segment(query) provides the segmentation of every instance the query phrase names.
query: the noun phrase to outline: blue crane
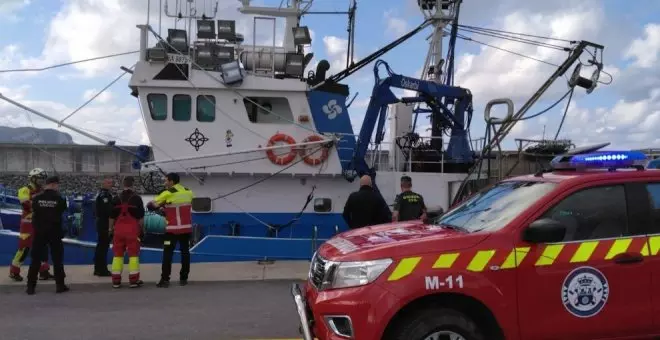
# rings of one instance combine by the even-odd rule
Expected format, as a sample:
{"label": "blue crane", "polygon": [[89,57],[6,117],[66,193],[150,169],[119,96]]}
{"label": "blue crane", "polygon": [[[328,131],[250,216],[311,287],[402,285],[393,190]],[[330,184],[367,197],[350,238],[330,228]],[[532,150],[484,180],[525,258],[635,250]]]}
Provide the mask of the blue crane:
{"label": "blue crane", "polygon": [[[450,139],[445,156],[445,160],[450,163],[472,163],[474,156],[469,144],[465,122],[466,115],[471,115],[473,110],[472,96],[469,90],[455,86],[450,86],[400,75],[394,73],[386,62],[378,59],[374,66],[375,84],[360,132],[351,164],[354,171],[360,176],[367,174],[374,178],[375,170],[369,167],[365,159],[371,137],[376,129],[375,144],[380,144],[384,137],[384,127],[387,115],[388,105],[396,103],[425,103],[438,124],[444,129],[451,129]],[[411,97],[397,98],[392,91],[392,88],[406,89],[418,92],[419,97]],[[388,74],[386,78],[380,78],[379,69],[383,65]],[[449,105],[453,105],[453,112],[449,109]]]}

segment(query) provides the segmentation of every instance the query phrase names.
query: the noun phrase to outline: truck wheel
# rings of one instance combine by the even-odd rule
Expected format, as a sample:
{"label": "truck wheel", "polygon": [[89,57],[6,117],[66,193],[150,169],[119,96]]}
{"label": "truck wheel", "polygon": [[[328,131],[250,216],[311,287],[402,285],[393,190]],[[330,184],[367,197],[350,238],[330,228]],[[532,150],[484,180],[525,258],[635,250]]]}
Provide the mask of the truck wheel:
{"label": "truck wheel", "polygon": [[398,322],[384,338],[388,340],[484,340],[485,338],[480,331],[475,323],[462,313],[452,309],[442,308],[436,309],[423,309],[412,313]]}

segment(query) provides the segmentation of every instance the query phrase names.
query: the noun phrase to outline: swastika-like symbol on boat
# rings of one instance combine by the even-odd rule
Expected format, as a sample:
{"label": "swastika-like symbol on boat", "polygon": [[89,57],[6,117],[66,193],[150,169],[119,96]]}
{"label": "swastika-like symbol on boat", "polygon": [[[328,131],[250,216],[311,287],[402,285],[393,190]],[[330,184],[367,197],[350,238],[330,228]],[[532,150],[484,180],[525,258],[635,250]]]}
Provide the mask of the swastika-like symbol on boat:
{"label": "swastika-like symbol on boat", "polygon": [[187,138],[184,140],[190,143],[190,145],[194,147],[197,152],[200,148],[200,147],[204,145],[206,141],[210,140],[206,137],[196,128],[192,134]]}

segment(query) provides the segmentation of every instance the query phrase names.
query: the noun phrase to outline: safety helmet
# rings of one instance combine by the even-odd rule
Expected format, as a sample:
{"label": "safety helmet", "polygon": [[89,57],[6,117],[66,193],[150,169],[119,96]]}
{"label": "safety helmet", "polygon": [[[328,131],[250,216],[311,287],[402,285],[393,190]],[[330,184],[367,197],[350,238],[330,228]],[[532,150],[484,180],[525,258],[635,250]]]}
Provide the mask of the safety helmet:
{"label": "safety helmet", "polygon": [[28,178],[33,179],[31,178],[40,179],[45,179],[47,178],[47,174],[46,171],[41,168],[35,168],[31,170],[28,175]]}

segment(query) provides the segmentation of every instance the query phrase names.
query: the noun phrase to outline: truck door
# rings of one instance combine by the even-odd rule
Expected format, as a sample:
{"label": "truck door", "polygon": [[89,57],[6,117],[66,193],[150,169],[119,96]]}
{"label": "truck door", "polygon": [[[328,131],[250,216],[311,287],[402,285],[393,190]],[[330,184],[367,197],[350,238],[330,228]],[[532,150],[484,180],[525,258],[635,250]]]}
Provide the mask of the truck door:
{"label": "truck door", "polygon": [[656,330],[660,329],[660,288],[660,258],[659,254],[660,246],[660,182],[655,183],[644,183],[644,189],[649,203],[649,249],[648,256],[645,260],[649,261],[650,270],[652,278],[652,286],[656,288],[651,290],[651,300],[653,304],[653,322]]}
{"label": "truck door", "polygon": [[630,192],[623,184],[575,187],[559,197],[537,214],[535,219],[550,218],[561,222],[568,228],[563,242],[548,244],[531,244],[521,241],[522,233],[518,235],[517,247],[530,249],[518,268],[518,302],[521,337],[526,340],[553,339],[596,339],[649,334],[652,326],[650,291],[651,293],[651,272],[648,267],[651,262],[644,256],[647,237],[643,226],[637,223],[638,211],[629,201]]}

